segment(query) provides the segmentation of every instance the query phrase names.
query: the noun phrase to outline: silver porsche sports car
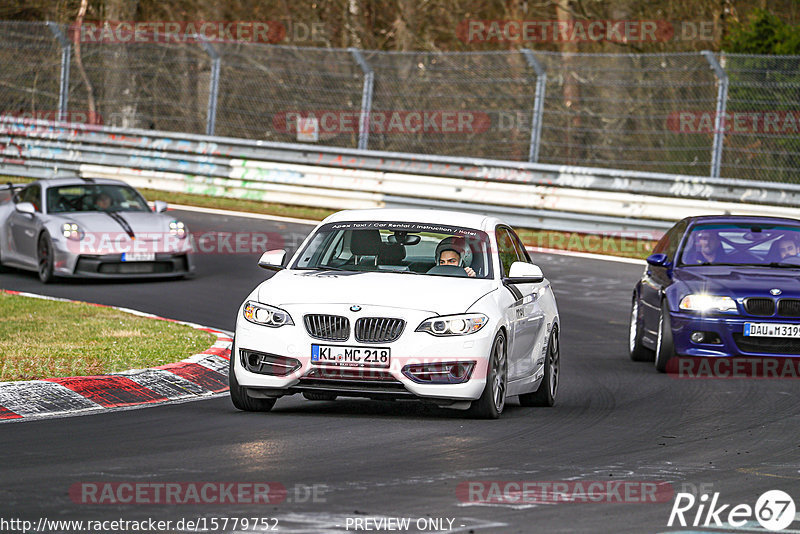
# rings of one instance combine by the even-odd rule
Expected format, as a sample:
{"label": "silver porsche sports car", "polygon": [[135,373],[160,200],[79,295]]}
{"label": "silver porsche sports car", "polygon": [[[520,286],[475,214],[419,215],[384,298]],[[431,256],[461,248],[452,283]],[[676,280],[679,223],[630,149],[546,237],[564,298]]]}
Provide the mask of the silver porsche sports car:
{"label": "silver porsche sports car", "polygon": [[85,277],[102,278],[125,277],[182,277],[193,274],[194,268],[191,258],[191,237],[185,224],[166,213],[166,203],[157,201],[152,210],[140,193],[123,181],[107,179],[60,178],[49,180],[41,180],[20,186],[6,185],[0,196],[0,264],[38,272],[41,281],[47,283],[58,277]]}

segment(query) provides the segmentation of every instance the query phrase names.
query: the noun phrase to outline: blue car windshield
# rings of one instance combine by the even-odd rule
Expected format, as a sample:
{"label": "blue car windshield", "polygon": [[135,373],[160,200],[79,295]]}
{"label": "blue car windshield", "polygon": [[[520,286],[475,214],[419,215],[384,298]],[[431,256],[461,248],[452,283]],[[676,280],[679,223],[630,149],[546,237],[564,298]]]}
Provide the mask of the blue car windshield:
{"label": "blue car windshield", "polygon": [[800,267],[800,226],[780,224],[776,225],[717,223],[719,224],[703,224],[694,226],[684,242],[679,265],[761,265],[777,267]]}

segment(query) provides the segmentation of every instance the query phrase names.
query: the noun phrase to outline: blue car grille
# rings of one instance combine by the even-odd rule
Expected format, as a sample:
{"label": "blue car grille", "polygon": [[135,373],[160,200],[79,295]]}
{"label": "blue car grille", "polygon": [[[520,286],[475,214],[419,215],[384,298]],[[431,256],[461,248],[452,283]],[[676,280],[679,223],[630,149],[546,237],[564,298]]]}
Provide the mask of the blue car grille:
{"label": "blue car grille", "polygon": [[800,299],[781,299],[778,303],[778,315],[788,317],[800,317]]}
{"label": "blue car grille", "polygon": [[775,312],[775,303],[773,299],[769,298],[748,298],[744,300],[745,311],[749,314],[756,316],[772,316]]}
{"label": "blue car grille", "polygon": [[747,353],[759,353],[791,355],[795,355],[800,354],[800,339],[788,338],[754,337],[745,336],[739,333],[733,333],[734,341],[741,351]]}
{"label": "blue car grille", "polygon": [[777,307],[774,299],[769,298],[759,297],[752,297],[744,300],[744,306],[745,310],[749,315],[765,317],[776,315],[776,309],[778,316],[787,317],[800,317],[800,299],[780,299],[777,303]]}

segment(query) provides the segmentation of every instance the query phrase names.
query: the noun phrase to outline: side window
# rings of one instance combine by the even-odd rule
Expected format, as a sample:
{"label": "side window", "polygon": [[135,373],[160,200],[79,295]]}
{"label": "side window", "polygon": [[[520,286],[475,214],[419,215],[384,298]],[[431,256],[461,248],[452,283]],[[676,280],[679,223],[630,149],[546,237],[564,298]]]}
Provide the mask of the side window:
{"label": "side window", "polygon": [[677,248],[684,233],[687,223],[682,221],[675,226],[674,226],[661,238],[653,249],[652,254],[660,253],[665,254],[672,260],[674,259]]}
{"label": "side window", "polygon": [[33,205],[37,212],[41,210],[41,191],[40,186],[36,185],[31,185],[22,190],[18,195],[19,200],[16,202],[29,202]]}
{"label": "side window", "polygon": [[524,245],[518,235],[512,230],[508,229],[508,231],[512,237],[517,253],[519,260],[523,262],[532,263],[532,261]]}
{"label": "side window", "polygon": [[297,262],[297,268],[307,268],[312,262],[312,260],[317,261],[316,257],[323,248],[323,242],[330,239],[332,237],[332,233],[321,232],[314,236],[312,241],[305,250],[307,254],[311,250],[311,254],[302,256]]}
{"label": "side window", "polygon": [[668,234],[668,243],[664,253],[674,262],[678,247],[683,236],[687,225],[686,221],[680,221]]}
{"label": "side window", "polygon": [[669,242],[670,234],[671,230],[662,236],[657,243],[650,254],[656,254],[665,253]]}
{"label": "side window", "polygon": [[515,247],[514,239],[506,228],[498,227],[496,230],[496,236],[498,247],[498,252],[501,264],[502,272],[503,277],[507,277],[512,263],[519,260],[518,253]]}

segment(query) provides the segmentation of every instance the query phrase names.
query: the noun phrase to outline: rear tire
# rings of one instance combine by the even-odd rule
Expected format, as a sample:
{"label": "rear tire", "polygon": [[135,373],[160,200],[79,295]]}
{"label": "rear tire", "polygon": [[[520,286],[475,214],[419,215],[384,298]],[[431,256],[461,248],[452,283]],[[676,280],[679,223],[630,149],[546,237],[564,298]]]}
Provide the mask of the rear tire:
{"label": "rear tire", "polygon": [[666,372],[668,362],[675,356],[672,331],[668,305],[666,299],[662,301],[661,312],[659,321],[658,334],[655,353],[655,368],[662,373]]}
{"label": "rear tire", "polygon": [[487,367],[486,385],[480,398],[472,402],[469,412],[472,417],[483,419],[498,419],[505,405],[507,386],[507,357],[505,347],[505,334],[501,331],[496,336],[490,352]]}
{"label": "rear tire", "polygon": [[654,352],[642,344],[642,339],[644,331],[638,317],[639,313],[639,299],[635,295],[632,302],[629,331],[629,356],[632,361],[653,361],[654,356]]}
{"label": "rear tire", "polygon": [[54,268],[53,248],[50,236],[44,231],[39,237],[37,247],[38,273],[40,281],[44,284],[51,283],[55,277],[53,272]]}
{"label": "rear tire", "polygon": [[249,396],[246,391],[246,388],[239,386],[235,374],[234,369],[236,353],[234,344],[232,346],[229,367],[229,385],[231,400],[234,406],[239,410],[253,412],[266,412],[270,411],[276,402],[275,398],[270,399],[254,398]]}
{"label": "rear tire", "polygon": [[560,376],[560,350],[558,332],[555,326],[551,332],[548,342],[548,348],[545,360],[544,375],[539,387],[536,392],[519,395],[520,404],[525,407],[551,407],[555,404],[558,388]]}

